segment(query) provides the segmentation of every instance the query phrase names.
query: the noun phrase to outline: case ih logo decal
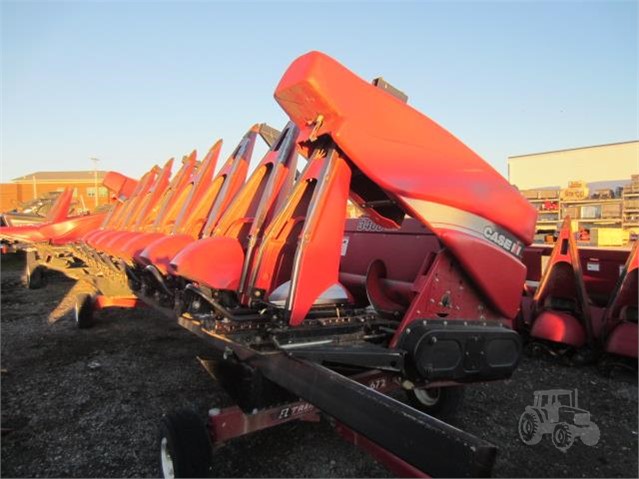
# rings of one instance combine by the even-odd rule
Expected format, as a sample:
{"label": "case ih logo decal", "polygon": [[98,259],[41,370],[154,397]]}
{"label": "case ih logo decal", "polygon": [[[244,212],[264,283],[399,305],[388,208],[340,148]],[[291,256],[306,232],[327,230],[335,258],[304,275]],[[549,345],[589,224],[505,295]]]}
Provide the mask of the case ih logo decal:
{"label": "case ih logo decal", "polygon": [[494,227],[489,225],[485,227],[483,233],[486,238],[503,249],[520,258],[523,251],[523,245],[519,242],[515,240],[510,238],[504,234],[500,232]]}

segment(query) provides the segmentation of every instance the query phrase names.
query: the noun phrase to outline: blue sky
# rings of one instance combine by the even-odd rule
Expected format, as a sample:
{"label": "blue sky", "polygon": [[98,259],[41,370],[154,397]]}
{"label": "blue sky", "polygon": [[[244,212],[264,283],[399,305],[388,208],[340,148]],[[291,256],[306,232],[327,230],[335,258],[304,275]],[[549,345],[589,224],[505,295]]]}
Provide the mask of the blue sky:
{"label": "blue sky", "polygon": [[368,80],[380,75],[407,93],[411,104],[447,128],[504,174],[508,155],[638,139],[638,2],[400,2],[388,3],[160,2],[18,3],[2,1],[2,177],[3,181],[37,170],[92,169],[89,157],[101,158],[100,167],[135,176],[172,156],[181,156],[196,147],[202,156],[217,137],[224,138],[226,155],[252,123],[265,121],[280,127],[287,119],[272,98],[273,90],[290,61],[309,50],[322,50]]}

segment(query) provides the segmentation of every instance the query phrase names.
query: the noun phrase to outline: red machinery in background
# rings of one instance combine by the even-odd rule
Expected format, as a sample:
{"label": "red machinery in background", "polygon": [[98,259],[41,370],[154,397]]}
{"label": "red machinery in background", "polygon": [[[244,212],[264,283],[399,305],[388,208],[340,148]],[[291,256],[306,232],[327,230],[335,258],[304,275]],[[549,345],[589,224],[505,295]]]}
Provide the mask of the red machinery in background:
{"label": "red machinery in background", "polygon": [[73,195],[73,188],[67,187],[62,192],[56,199],[46,216],[44,222],[36,224],[13,226],[0,226],[0,241],[6,244],[24,241],[28,242],[43,241],[44,235],[40,232],[41,228],[55,224],[67,219]]}
{"label": "red machinery in background", "polygon": [[635,242],[621,273],[617,284],[604,313],[602,321],[602,327],[600,336],[603,344],[603,349],[606,353],[619,355],[636,359],[638,355],[638,338],[639,334],[638,325],[638,297],[639,283],[638,279],[639,265],[638,243]]}
{"label": "red machinery in background", "polygon": [[[26,251],[26,269],[25,274],[27,286],[31,288],[38,288],[46,284],[45,268],[52,268],[66,272],[68,268],[74,261],[72,255],[67,246],[71,242],[77,241],[89,232],[95,230],[103,222],[110,217],[117,206],[112,208],[109,212],[100,212],[87,215],[69,216],[70,207],[73,196],[73,188],[68,187],[59,196],[47,216],[47,220],[41,224],[10,227],[0,227],[0,240],[3,252],[14,251]],[[118,201],[124,201],[133,194],[137,184],[135,180],[115,172],[108,172],[105,176],[102,183]]]}
{"label": "red machinery in background", "polygon": [[[571,227],[570,218],[566,218],[551,253],[546,267],[536,288],[528,288],[528,295],[522,299],[521,327],[532,339],[559,345],[564,349],[555,349],[563,353],[579,353],[578,360],[591,360],[603,353],[636,361],[639,349],[637,323],[637,244],[635,243],[629,255],[626,251],[611,251],[594,258],[592,253],[580,255]],[[610,258],[611,254],[628,256],[625,265],[617,258]],[[608,302],[601,305],[602,292],[607,290]],[[590,289],[586,285],[584,269],[590,280]],[[612,289],[610,285],[614,280],[616,284]]]}
{"label": "red machinery in background", "polygon": [[[83,234],[96,228],[104,218],[105,213],[79,216],[69,216],[69,210],[73,196],[73,188],[67,187],[58,197],[46,217],[45,222],[35,225],[13,226],[15,227],[5,226],[0,227],[0,241],[6,244],[17,243],[56,242],[65,243],[79,239]],[[127,198],[133,191],[137,182],[116,172],[108,172],[105,176],[102,184],[111,191],[113,195],[119,198]]]}

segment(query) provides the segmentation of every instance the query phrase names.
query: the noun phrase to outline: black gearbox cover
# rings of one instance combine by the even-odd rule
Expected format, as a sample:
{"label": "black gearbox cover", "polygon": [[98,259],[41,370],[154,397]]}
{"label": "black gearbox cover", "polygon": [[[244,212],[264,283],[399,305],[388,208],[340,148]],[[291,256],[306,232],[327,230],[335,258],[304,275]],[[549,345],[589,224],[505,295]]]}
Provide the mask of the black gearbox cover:
{"label": "black gearbox cover", "polygon": [[487,322],[455,320],[416,320],[407,327],[400,341],[399,347],[407,352],[406,375],[430,381],[451,380],[462,382],[468,382],[492,379],[502,379],[510,377],[517,366],[521,356],[522,345],[519,334],[497,322]]}

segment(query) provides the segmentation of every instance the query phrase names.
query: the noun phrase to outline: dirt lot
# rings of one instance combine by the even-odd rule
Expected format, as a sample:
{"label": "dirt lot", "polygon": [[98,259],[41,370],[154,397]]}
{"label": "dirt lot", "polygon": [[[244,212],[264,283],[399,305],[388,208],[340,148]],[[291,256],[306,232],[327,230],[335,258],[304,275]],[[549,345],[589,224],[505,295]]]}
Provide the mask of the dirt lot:
{"label": "dirt lot", "polygon": [[[159,474],[156,447],[157,422],[163,413],[177,407],[191,406],[204,414],[209,407],[227,404],[228,399],[195,360],[196,355],[207,356],[207,347],[194,336],[150,311],[101,311],[99,324],[91,330],[75,330],[71,315],[74,296],[83,286],[55,275],[45,289],[30,291],[21,286],[19,258],[4,256],[2,275],[1,357],[2,361],[2,415],[1,476],[6,477],[155,477]],[[503,477],[637,477],[638,392],[636,374],[620,373],[608,378],[593,367],[570,368],[549,361],[525,359],[510,381],[467,387],[465,406],[455,425],[496,444],[500,448],[493,475]],[[232,442],[215,452],[215,477],[388,477],[388,472],[364,453],[339,439],[326,424],[291,423]],[[532,402],[533,390],[579,388],[580,406],[590,411],[602,434],[598,445],[589,448],[578,440],[565,454],[555,449],[547,435],[537,446],[526,446],[518,439],[517,422],[526,405]]]}

